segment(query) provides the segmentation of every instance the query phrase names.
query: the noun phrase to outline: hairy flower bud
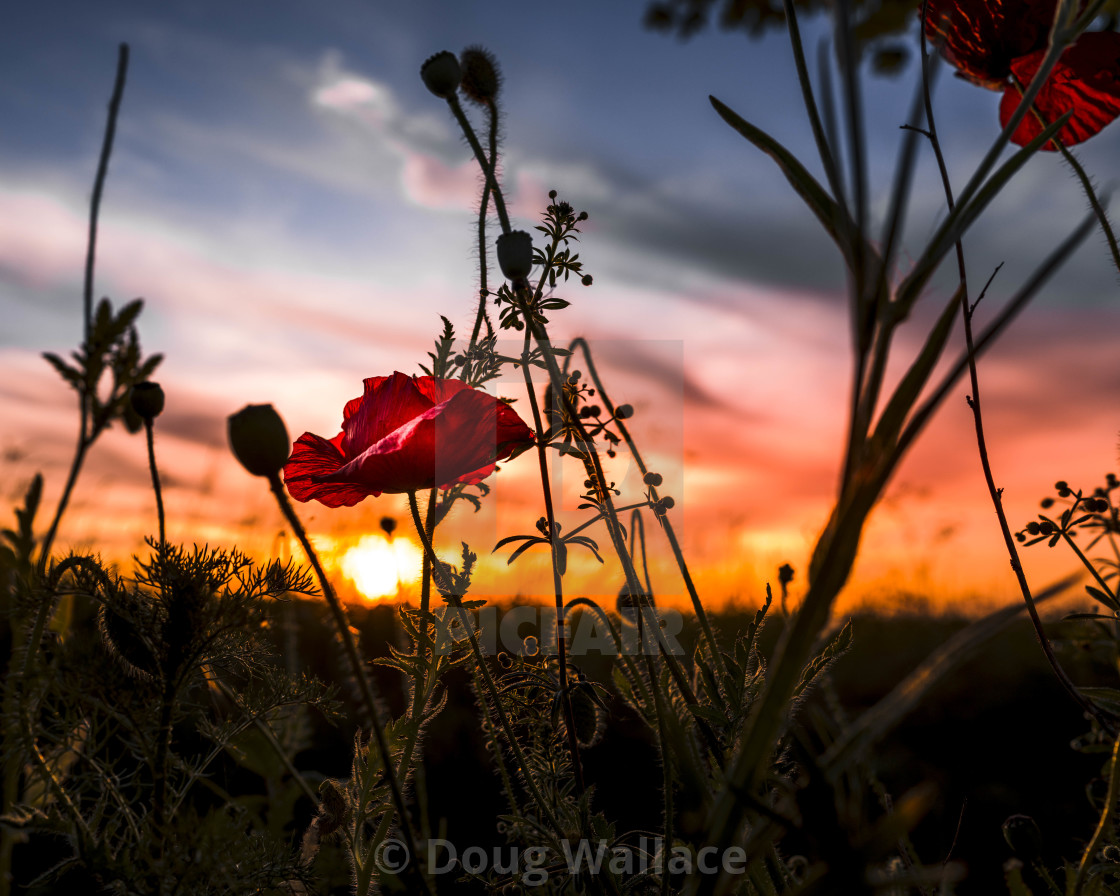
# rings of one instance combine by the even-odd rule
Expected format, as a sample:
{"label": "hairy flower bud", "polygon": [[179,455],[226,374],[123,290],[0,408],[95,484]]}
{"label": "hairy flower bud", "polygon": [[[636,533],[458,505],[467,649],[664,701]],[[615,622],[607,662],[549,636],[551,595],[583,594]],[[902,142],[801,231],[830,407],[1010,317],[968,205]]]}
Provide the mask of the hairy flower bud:
{"label": "hairy flower bud", "polygon": [[511,281],[528,277],[532,267],[532,239],[530,234],[524,231],[513,231],[499,236],[497,240],[497,255],[500,267],[505,277]]}
{"label": "hairy flower bud", "polygon": [[421,77],[425,85],[434,95],[445,99],[453,96],[459,87],[462,76],[462,72],[459,62],[453,53],[446,51],[442,51],[428,58],[421,67]]}
{"label": "hairy flower bud", "polygon": [[463,51],[459,60],[462,71],[460,89],[466,98],[475,103],[483,106],[491,104],[500,90],[502,78],[496,59],[491,52],[480,46],[470,46]]}
{"label": "hairy flower bud", "polygon": [[271,476],[277,474],[284,466],[290,454],[291,444],[283,420],[270,404],[260,405],[249,405],[228,418],[228,433],[230,445],[236,458],[249,473],[259,476]]}
{"label": "hairy flower bud", "polygon": [[1007,818],[1003,824],[1002,831],[1005,840],[1017,857],[1025,861],[1030,861],[1035,859],[1041,854],[1043,843],[1041,832],[1036,822],[1029,815],[1017,814]]}
{"label": "hairy flower bud", "polygon": [[130,404],[133,411],[145,421],[151,421],[162,412],[165,402],[165,396],[159,384],[152,382],[146,381],[135,384],[130,391]]}

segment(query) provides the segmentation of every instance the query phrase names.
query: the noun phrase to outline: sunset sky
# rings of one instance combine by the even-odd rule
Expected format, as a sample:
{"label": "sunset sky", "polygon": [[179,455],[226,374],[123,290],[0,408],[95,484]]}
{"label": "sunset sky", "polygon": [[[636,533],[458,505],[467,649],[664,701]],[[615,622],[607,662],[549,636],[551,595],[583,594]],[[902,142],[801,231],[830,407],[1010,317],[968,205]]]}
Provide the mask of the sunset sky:
{"label": "sunset sky", "polygon": [[[76,401],[39,353],[67,354],[78,343],[87,205],[120,41],[131,45],[132,61],[103,208],[95,292],[119,304],[142,295],[141,342],[167,357],[157,376],[168,397],[156,434],[172,540],[241,544],[257,554],[292,551],[266,486],[237,467],[226,446],[225,418],[248,403],[273,403],[294,438],[306,430],[331,438],[364,377],[418,371],[445,315],[468,335],[478,288],[474,224],[480,176],[444,104],[425,90],[417,71],[430,54],[482,43],[496,55],[504,71],[504,181],[515,226],[531,229],[553,190],[589,215],[578,250],[595,284],[558,289],[573,305],[552,319],[557,342],[584,335],[594,346],[615,402],[635,405],[634,429],[678,506],[672,515],[707,600],[755,602],[784,561],[799,570],[791,593],[800,594],[808,553],[828,514],[838,474],[850,364],[843,271],[835,249],[770,161],[720,121],[707,101],[712,93],[819,169],[785,37],[706,32],[685,42],[643,29],[644,2],[357,2],[128,2],[19,4],[0,31],[0,309],[0,446],[4,504],[14,506],[37,469],[48,478],[40,533],[58,500],[77,430]],[[1118,466],[1120,294],[1102,236],[1092,235],[981,365],[991,457],[1013,526],[1024,525],[1057,478],[1091,489]],[[904,464],[872,521],[845,604],[912,593],[969,607],[1018,600],[983,482],[962,384]],[[966,241],[972,284],[1005,263],[977,317],[1009,297],[1085,213],[1086,201],[1058,158],[1034,159]],[[126,557],[156,525],[142,438],[113,431],[93,451],[56,544]],[[544,592],[545,556],[530,553],[510,568],[489,548],[505,534],[530,533],[542,510],[532,455],[514,460],[495,478],[492,505],[476,520],[461,508],[440,541],[452,550],[466,538],[484,559],[477,590],[489,596]],[[997,96],[944,73],[933,98],[951,175],[959,191],[997,131]],[[380,546],[379,518],[398,518],[397,542],[409,539],[404,499],[387,495],[346,510],[300,505],[307,526],[344,578],[362,575],[351,548]],[[917,66],[911,63],[898,79],[866,79],[872,191],[882,214]],[[935,165],[923,146],[902,263],[913,260],[944,210]],[[1120,126],[1115,124],[1079,149],[1079,158],[1103,186],[1116,177]],[[622,582],[618,568],[586,562],[572,568],[569,592],[612,596]],[[672,601],[683,589],[655,524],[647,530],[656,589]],[[1037,587],[1073,565],[1069,557],[1037,546],[1024,557]],[[916,344],[922,313],[897,349],[900,363]],[[406,580],[415,558],[405,542],[393,561]],[[805,24],[812,49],[828,24],[820,17]],[[936,307],[954,284],[947,271],[927,307]],[[568,494],[565,529],[583,518]],[[495,390],[516,397],[513,372]]]}

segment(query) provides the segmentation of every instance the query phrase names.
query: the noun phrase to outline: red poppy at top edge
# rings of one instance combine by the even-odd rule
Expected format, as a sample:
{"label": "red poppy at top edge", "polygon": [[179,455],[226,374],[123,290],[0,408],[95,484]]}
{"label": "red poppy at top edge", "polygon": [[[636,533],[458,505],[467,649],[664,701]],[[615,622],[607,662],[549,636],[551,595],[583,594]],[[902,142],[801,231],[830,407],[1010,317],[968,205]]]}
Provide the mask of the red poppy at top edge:
{"label": "red poppy at top edge", "polygon": [[477,483],[494,471],[496,461],[510,458],[533,444],[534,436],[512,407],[459,381],[428,376],[410,377],[396,371],[392,376],[366,378],[364,395],[345,404],[342,431],[331,440],[306,432],[296,441],[283,473],[290,496],[301,501],[317,500],[330,507],[351,506],[368,497],[388,493],[405,493],[429,488]]}
{"label": "red poppy at top edge", "polygon": [[[1000,126],[1005,126],[1020,103],[1020,86],[1026,87],[1044,58],[1057,0],[928,0],[925,35],[964,78],[986,88],[1004,91],[1000,109]],[[1065,50],[1033,102],[1038,114],[1026,114],[1011,139],[1016,145],[1025,145],[1043,130],[1039,117],[1050,123],[1071,110],[1071,118],[1057,135],[1063,144],[1072,145],[1088,139],[1120,115],[1120,34],[1113,32],[1087,32]],[[1056,148],[1051,141],[1044,149],[1053,152]]]}

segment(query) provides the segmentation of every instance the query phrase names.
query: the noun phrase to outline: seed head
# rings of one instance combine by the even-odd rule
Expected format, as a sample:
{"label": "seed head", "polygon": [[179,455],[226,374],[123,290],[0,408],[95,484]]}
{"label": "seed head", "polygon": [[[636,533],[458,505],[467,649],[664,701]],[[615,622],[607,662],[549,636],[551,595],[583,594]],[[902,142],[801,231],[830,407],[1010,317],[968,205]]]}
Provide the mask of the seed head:
{"label": "seed head", "polygon": [[528,277],[532,267],[532,239],[530,234],[524,231],[512,231],[501,235],[497,238],[497,255],[500,267],[505,277],[511,281]]}
{"label": "seed head", "polygon": [[129,398],[132,410],[144,420],[150,422],[162,412],[165,402],[165,396],[159,384],[152,382],[146,381],[135,384],[131,389]]}
{"label": "seed head", "polygon": [[467,99],[479,105],[486,106],[492,104],[500,90],[502,81],[501,73],[494,55],[482,46],[472,46],[465,49],[460,56],[459,62],[462,72],[462,78],[459,88]]}
{"label": "seed head", "polygon": [[233,453],[245,469],[253,475],[268,476],[279,473],[288,459],[291,449],[291,445],[284,422],[271,404],[249,405],[228,418],[228,436]]}
{"label": "seed head", "polygon": [[436,96],[445,99],[452,97],[459,87],[462,77],[462,73],[459,62],[453,53],[446,51],[442,51],[428,58],[421,67],[421,77],[426,87]]}

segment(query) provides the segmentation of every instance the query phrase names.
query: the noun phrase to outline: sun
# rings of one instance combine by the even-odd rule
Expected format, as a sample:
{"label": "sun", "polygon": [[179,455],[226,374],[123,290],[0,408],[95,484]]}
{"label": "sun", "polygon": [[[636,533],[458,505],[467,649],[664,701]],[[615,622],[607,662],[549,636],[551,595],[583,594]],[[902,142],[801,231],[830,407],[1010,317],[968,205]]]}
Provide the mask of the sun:
{"label": "sun", "polygon": [[418,580],[423,556],[420,548],[408,539],[398,537],[390,541],[381,535],[370,534],[362,537],[358,543],[344,552],[339,561],[340,568],[366,600],[374,601],[382,598],[396,596],[400,587]]}

